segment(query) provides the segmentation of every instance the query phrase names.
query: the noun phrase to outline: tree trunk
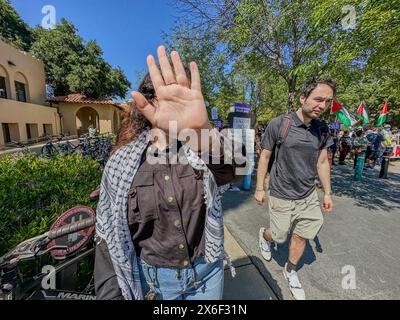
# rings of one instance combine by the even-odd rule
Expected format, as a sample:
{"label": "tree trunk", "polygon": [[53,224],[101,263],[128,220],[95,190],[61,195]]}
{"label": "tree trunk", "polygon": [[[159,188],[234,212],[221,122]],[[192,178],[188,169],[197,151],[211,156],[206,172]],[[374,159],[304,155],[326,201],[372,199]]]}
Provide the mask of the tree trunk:
{"label": "tree trunk", "polygon": [[288,84],[288,98],[287,113],[289,113],[293,110],[294,106],[294,102],[296,94],[296,81],[297,81],[296,77],[289,79]]}

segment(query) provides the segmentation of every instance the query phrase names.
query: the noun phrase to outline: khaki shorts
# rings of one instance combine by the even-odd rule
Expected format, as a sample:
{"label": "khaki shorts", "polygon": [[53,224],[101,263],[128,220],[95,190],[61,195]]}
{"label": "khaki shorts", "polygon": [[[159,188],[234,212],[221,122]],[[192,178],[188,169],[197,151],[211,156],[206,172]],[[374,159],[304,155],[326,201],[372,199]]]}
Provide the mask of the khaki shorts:
{"label": "khaki shorts", "polygon": [[278,243],[283,243],[287,240],[287,236],[290,230],[295,234],[305,239],[313,240],[320,230],[323,224],[323,217],[318,196],[315,190],[311,195],[306,198],[299,200],[285,200],[268,195],[268,203],[270,218],[270,226],[273,240]]}

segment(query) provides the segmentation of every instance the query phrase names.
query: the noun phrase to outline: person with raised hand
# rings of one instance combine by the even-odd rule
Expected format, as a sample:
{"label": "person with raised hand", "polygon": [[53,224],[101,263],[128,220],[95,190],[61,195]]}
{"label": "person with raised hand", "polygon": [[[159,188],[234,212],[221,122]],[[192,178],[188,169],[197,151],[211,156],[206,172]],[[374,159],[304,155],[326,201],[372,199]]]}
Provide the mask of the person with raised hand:
{"label": "person with raised hand", "polygon": [[[234,270],[224,248],[224,235],[221,196],[234,177],[234,164],[224,162],[224,156],[211,154],[211,148],[221,151],[224,145],[217,130],[211,129],[201,89],[200,74],[196,62],[190,63],[190,70],[185,68],[177,52],[171,52],[171,65],[164,47],[160,46],[157,51],[159,67],[151,54],[147,58],[148,72],[137,91],[132,92],[133,101],[122,124],[113,153],[106,165],[102,179],[100,196],[97,212],[96,231],[98,235],[95,262],[95,286],[97,299],[158,299],[163,300],[222,299],[224,277],[223,260],[227,260],[234,275]],[[221,160],[216,165],[211,161],[203,161],[207,158],[213,160],[217,157]],[[210,134],[202,136],[198,134],[202,130]],[[177,162],[171,161],[178,152]]]}

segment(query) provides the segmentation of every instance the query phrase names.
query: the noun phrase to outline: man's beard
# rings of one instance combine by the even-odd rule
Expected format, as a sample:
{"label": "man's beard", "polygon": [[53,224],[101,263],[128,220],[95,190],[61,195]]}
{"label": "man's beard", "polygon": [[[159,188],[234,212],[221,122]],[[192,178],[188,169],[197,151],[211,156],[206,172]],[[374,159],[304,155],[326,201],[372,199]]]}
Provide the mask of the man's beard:
{"label": "man's beard", "polygon": [[307,110],[307,106],[304,106],[303,109],[303,115],[304,113],[306,117],[313,119],[318,119],[321,115],[322,114],[317,115],[315,114],[313,109],[310,110],[312,111]]}

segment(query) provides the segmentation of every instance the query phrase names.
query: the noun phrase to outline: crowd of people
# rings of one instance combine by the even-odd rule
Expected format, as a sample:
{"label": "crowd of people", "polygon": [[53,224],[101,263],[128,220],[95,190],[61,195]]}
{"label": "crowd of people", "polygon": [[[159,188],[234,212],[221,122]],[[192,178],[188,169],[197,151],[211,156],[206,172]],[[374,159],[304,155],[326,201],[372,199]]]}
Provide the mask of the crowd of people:
{"label": "crowd of people", "polygon": [[386,150],[392,147],[392,144],[397,142],[399,134],[398,128],[393,128],[388,124],[382,127],[367,125],[349,130],[347,129],[339,131],[331,128],[330,131],[334,144],[328,149],[333,166],[336,165],[335,158],[338,154],[338,165],[346,165],[346,160],[353,159],[354,168],[357,161],[357,155],[362,152],[365,152],[366,158],[364,169],[374,169],[375,166],[380,166],[382,162],[382,158]]}

